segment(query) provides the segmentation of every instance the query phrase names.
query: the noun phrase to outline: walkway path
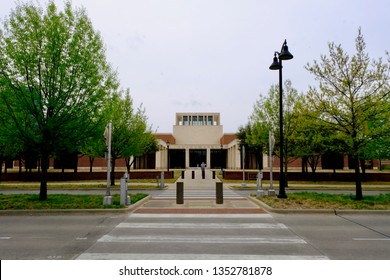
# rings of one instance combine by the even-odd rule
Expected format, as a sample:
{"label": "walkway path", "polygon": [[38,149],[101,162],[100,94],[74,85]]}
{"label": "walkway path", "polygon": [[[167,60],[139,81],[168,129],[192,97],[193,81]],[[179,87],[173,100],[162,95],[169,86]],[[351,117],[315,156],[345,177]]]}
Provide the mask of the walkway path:
{"label": "walkway path", "polygon": [[[217,177],[213,180],[213,173],[209,170],[205,170],[205,179],[202,179],[201,169],[189,169],[191,170],[186,170],[184,178],[180,178],[177,182],[183,182],[184,186],[184,204],[176,204],[176,184],[169,187],[169,189],[160,194],[153,197],[141,207],[136,210],[135,213],[146,213],[150,214],[153,213],[157,214],[166,213],[178,213],[219,214],[246,214],[265,213],[265,211],[257,205],[226,187],[223,188],[223,195],[224,197],[223,204],[217,204],[216,199],[216,182],[221,182]],[[192,179],[192,172],[195,172],[195,179]]]}

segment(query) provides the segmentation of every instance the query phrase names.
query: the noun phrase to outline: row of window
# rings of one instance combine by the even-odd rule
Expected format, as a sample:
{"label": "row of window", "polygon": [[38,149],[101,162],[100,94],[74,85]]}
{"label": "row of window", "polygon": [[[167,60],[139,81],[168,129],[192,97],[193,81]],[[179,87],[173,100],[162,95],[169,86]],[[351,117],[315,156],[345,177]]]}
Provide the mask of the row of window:
{"label": "row of window", "polygon": [[183,116],[182,123],[182,125],[191,126],[210,126],[214,125],[213,116]]}

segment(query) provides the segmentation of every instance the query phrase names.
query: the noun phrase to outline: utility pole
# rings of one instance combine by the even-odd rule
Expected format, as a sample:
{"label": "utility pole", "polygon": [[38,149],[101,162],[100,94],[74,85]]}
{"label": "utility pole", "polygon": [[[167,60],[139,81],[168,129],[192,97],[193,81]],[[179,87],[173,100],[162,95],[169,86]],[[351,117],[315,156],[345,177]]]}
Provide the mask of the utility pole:
{"label": "utility pole", "polygon": [[107,183],[106,194],[103,200],[103,204],[106,205],[111,205],[112,203],[112,197],[110,193],[110,188],[111,184],[110,179],[111,159],[111,142],[112,126],[112,122],[110,121],[106,127],[104,135],[106,141],[107,151],[107,157],[106,155],[107,163]]}

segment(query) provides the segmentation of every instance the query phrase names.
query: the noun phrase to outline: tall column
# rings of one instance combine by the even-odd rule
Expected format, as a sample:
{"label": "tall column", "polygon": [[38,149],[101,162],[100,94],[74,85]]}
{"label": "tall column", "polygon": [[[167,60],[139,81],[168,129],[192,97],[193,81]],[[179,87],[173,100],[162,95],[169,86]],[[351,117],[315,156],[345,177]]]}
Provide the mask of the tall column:
{"label": "tall column", "polygon": [[211,166],[211,149],[209,148],[207,148],[206,156],[207,168],[210,168]]}
{"label": "tall column", "polygon": [[232,148],[230,148],[232,147],[228,148],[228,153],[227,168],[229,169],[233,169],[233,165],[232,164],[234,161],[234,157],[232,152]]}
{"label": "tall column", "polygon": [[156,151],[155,156],[155,161],[156,165],[155,168],[157,169],[161,169],[161,151]]}
{"label": "tall column", "polygon": [[186,148],[185,151],[185,164],[186,168],[189,168],[190,166],[190,155],[189,148]]}
{"label": "tall column", "polygon": [[234,146],[235,158],[236,162],[235,160],[235,168],[237,169],[241,169],[241,153],[239,149],[238,144]]}

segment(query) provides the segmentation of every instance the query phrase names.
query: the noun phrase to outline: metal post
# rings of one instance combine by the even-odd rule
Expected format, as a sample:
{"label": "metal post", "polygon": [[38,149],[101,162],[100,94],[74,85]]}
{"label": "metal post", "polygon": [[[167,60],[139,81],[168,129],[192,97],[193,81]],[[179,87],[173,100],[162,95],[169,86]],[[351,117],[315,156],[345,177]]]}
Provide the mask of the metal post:
{"label": "metal post", "polygon": [[104,198],[103,199],[103,204],[106,205],[111,205],[112,203],[112,197],[110,193],[110,189],[111,183],[110,179],[111,159],[111,142],[112,126],[112,122],[110,121],[107,126],[105,131],[105,135],[107,148],[107,183],[106,194]]}
{"label": "metal post", "polygon": [[273,154],[274,142],[274,138],[271,130],[269,133],[269,156],[270,174],[270,189],[269,187],[268,195],[273,196],[275,195],[275,191],[273,187]]}
{"label": "metal post", "polygon": [[176,204],[184,204],[184,182],[177,182],[176,185]]}
{"label": "metal post", "polygon": [[120,205],[130,205],[130,198],[128,195],[128,186],[127,182],[128,178],[128,173],[125,173],[121,179],[120,180]]}
{"label": "metal post", "polygon": [[262,187],[262,182],[263,174],[261,170],[259,170],[257,178],[257,197],[265,196],[264,195],[264,191]]}
{"label": "metal post", "polygon": [[283,97],[282,76],[282,61],[283,60],[279,59],[280,64],[279,75],[279,111],[280,118],[279,122],[280,132],[280,141],[279,145],[280,153],[280,164],[279,185],[279,193],[278,198],[287,198],[287,196],[285,190],[285,183],[284,162],[283,144],[284,146],[283,129]]}
{"label": "metal post", "polygon": [[[280,163],[279,186],[279,193],[278,198],[287,198],[285,190],[287,181],[286,180],[286,175],[284,172],[284,165],[283,161],[284,157],[283,152],[284,141],[283,136],[283,98],[282,75],[282,71],[283,67],[282,64],[282,60],[289,60],[293,58],[293,56],[288,50],[286,39],[283,44],[280,53],[275,51],[273,62],[269,68],[271,70],[279,70],[279,109],[280,119],[279,117],[280,137],[279,142],[280,148]],[[275,56],[278,55],[278,58]]]}
{"label": "metal post", "polygon": [[223,204],[223,183],[221,182],[216,182],[216,204]]}

